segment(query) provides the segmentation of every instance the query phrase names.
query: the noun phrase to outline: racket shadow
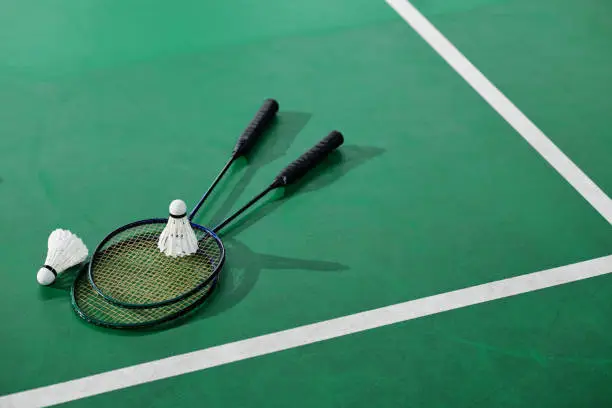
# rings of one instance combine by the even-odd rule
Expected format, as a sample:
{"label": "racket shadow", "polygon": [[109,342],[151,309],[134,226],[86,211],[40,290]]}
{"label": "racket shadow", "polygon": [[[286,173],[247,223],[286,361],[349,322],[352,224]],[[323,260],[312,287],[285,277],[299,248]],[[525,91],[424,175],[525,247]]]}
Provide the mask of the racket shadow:
{"label": "racket shadow", "polygon": [[343,145],[342,148],[334,152],[315,170],[307,174],[300,182],[285,188],[283,192],[274,194],[274,198],[263,203],[258,206],[226,228],[224,232],[224,236],[238,234],[260,221],[272,213],[287,200],[292,199],[296,196],[320,190],[328,187],[339,180],[351,171],[363,165],[369,161],[383,154],[387,150],[376,147],[367,147],[352,145]]}
{"label": "racket shadow", "polygon": [[197,314],[197,319],[209,318],[220,314],[239,304],[250,292],[254,287],[262,271],[267,270],[302,270],[325,272],[339,272],[349,270],[348,266],[335,262],[284,257],[254,252],[245,244],[235,239],[229,238],[224,241],[228,249],[228,260],[222,272],[217,290],[211,297],[211,303]]}
{"label": "racket shadow", "polygon": [[[225,179],[221,181],[220,189],[234,182],[235,175],[244,171],[241,178],[210,219],[219,221],[230,212],[245,190],[252,181],[259,170],[270,163],[285,156],[298,135],[309,121],[312,115],[304,112],[278,112],[268,131],[264,133],[246,158],[240,158]],[[213,194],[206,206],[208,208],[215,206],[219,195]],[[207,208],[203,208],[197,218],[199,219]],[[215,225],[215,222],[206,222],[205,225]]]}
{"label": "racket shadow", "polygon": [[246,245],[233,237],[261,220],[276,210],[286,200],[300,194],[304,194],[322,189],[332,184],[354,169],[383,154],[386,150],[375,147],[367,147],[348,145],[330,155],[320,166],[317,170],[310,173],[303,178],[301,182],[286,189],[283,194],[260,206],[226,229],[223,240],[228,252],[227,264],[221,274],[218,288],[211,297],[207,307],[197,313],[197,318],[208,318],[219,314],[233,307],[243,300],[254,287],[262,270],[287,269],[329,272],[340,272],[350,269],[345,265],[337,262],[291,258],[254,252]]}
{"label": "racket shadow", "polygon": [[370,146],[344,145],[328,157],[326,161],[322,163],[320,168],[307,174],[303,179],[301,183],[294,184],[285,189],[285,193],[283,199],[287,199],[293,196],[319,190],[325,188],[334,183],[343,177],[348,173],[385,153],[385,149]]}

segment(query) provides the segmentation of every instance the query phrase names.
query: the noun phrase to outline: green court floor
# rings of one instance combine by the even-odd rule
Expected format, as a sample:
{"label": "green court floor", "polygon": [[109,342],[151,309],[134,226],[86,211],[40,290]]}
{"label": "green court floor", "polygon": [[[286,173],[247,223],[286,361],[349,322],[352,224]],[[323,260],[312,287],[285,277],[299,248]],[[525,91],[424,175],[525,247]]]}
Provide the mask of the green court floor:
{"label": "green court floor", "polygon": [[[0,236],[1,396],[454,290],[611,255],[611,225],[502,118],[384,1],[314,0],[304,4],[276,0],[231,2],[93,1],[61,0],[49,3],[10,0],[0,4]],[[66,403],[70,406],[346,407],[604,407],[612,405],[611,279],[606,275],[452,311]],[[212,226],[266,186],[278,171],[334,128],[343,132],[346,144],[297,187],[275,193],[223,234],[229,256],[219,292],[190,318],[161,331],[128,332],[97,328],[80,320],[70,306],[71,273],[52,287],[39,287],[35,275],[44,259],[47,235],[55,228],[67,228],[81,235],[91,250],[111,230],[134,220],[166,216],[169,201],[179,197],[193,206],[228,158],[235,141],[262,102],[268,96],[280,101],[278,119],[253,156],[235,166],[195,221]],[[611,5],[601,0],[467,0],[439,1],[415,0],[414,5],[608,195],[612,194],[612,135],[608,121],[612,103]]]}

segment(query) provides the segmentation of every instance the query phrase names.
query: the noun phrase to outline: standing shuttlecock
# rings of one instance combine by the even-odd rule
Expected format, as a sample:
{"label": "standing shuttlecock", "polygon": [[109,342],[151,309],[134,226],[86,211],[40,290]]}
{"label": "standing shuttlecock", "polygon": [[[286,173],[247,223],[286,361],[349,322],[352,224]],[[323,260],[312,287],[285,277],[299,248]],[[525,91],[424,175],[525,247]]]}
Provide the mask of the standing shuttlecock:
{"label": "standing shuttlecock", "polygon": [[168,223],[160,235],[158,242],[158,246],[159,250],[168,256],[179,257],[196,253],[198,249],[198,242],[195,234],[186,215],[186,204],[181,200],[173,200],[169,207],[169,214]]}
{"label": "standing shuttlecock", "polygon": [[68,230],[56,229],[50,235],[48,239],[48,251],[44,266],[40,268],[37,274],[37,280],[42,285],[49,285],[53,283],[58,275],[71,267],[83,262],[88,257],[88,250],[80,238]]}

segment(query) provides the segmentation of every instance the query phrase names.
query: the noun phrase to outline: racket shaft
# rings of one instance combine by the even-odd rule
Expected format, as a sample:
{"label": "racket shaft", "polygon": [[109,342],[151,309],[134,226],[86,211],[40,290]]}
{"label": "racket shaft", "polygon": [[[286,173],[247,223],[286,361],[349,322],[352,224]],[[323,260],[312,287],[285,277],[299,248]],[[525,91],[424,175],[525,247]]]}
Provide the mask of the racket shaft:
{"label": "racket shaft", "polygon": [[341,145],[344,141],[343,135],[337,131],[332,131],[331,133],[280,172],[272,184],[242,207],[223,221],[215,228],[213,232],[217,233],[245,211],[265,196],[271,191],[282,186],[286,186],[296,181],[321,162],[332,152]]}
{"label": "racket shaft", "polygon": [[223,228],[249,208],[261,199],[276,187],[270,186],[263,191],[252,199],[246,204],[219,224],[219,225],[212,230],[217,233]]}
{"label": "racket shaft", "polygon": [[201,198],[188,217],[191,222],[201,207],[230,167],[236,159],[247,154],[252,148],[260,137],[264,130],[269,125],[279,109],[279,105],[277,101],[273,99],[266,99],[250,123],[239,138],[235,146],[231,157],[217,176],[207,191]]}
{"label": "racket shaft", "polygon": [[234,157],[231,157],[217,176],[209,188],[191,212],[188,217],[190,221],[194,218],[196,214],[221,179],[225,174],[235,159]]}

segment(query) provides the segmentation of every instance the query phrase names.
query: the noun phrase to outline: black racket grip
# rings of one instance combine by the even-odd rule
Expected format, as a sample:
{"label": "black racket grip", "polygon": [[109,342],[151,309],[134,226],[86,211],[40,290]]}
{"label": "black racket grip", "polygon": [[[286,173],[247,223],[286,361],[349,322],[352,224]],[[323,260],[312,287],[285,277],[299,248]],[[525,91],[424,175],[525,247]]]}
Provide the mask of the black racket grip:
{"label": "black racket grip", "polygon": [[344,143],[344,137],[339,131],[333,131],[323,139],[280,172],[274,181],[273,185],[277,187],[288,185],[296,181],[321,162],[332,152]]}
{"label": "black racket grip", "polygon": [[237,158],[247,154],[254,145],[263,132],[264,128],[270,123],[279,109],[279,105],[277,101],[273,99],[266,99],[257,113],[240,137],[237,142],[232,153],[234,158]]}

